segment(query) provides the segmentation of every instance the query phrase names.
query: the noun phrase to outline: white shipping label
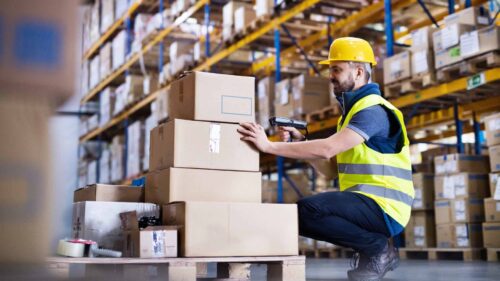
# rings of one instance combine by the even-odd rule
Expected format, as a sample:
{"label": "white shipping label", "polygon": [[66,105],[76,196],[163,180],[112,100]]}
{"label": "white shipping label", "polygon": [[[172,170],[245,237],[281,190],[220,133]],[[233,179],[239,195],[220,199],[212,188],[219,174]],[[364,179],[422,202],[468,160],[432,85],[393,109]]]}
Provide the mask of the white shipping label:
{"label": "white shipping label", "polygon": [[289,103],[289,99],[288,90],[289,89],[285,88],[281,90],[280,95],[280,103],[281,105],[285,105]]}
{"label": "white shipping label", "polygon": [[500,118],[495,118],[491,120],[487,123],[487,125],[489,130],[493,131],[498,130],[500,130]]}
{"label": "white shipping label", "polygon": [[294,88],[293,90],[292,88],[293,94],[294,101],[295,100],[300,100],[301,98],[301,90],[299,89]]}
{"label": "white shipping label", "polygon": [[480,51],[479,44],[479,38],[478,33],[477,31],[473,31],[469,33],[466,33],[460,36],[460,43],[461,55],[465,57],[468,56],[478,53]]}
{"label": "white shipping label", "polygon": [[427,55],[427,51],[422,51],[418,52],[415,52],[413,55],[413,59],[412,63],[414,68],[414,72],[417,73],[424,73],[428,71],[429,70],[428,65]]}
{"label": "white shipping label", "polygon": [[443,197],[449,199],[453,199],[455,196],[455,191],[453,177],[449,176],[445,176],[443,179]]}
{"label": "white shipping label", "polygon": [[417,200],[422,200],[422,189],[418,188],[416,189],[415,190],[415,194],[414,199]]}
{"label": "white shipping label", "polygon": [[461,237],[468,238],[468,233],[467,228],[465,224],[460,224],[455,226],[456,237]]}
{"label": "white shipping label", "polygon": [[468,247],[469,243],[469,239],[465,237],[457,237],[457,246],[460,247]]}
{"label": "white shipping label", "polygon": [[210,124],[209,135],[210,133],[209,146],[209,152],[212,153],[216,153],[216,154],[220,153],[220,147],[221,129],[221,125],[219,124]]}
{"label": "white shipping label", "polygon": [[258,96],[259,100],[262,99],[264,99],[266,96],[266,84],[265,84],[261,82],[261,83],[258,84]]}
{"label": "white shipping label", "polygon": [[400,72],[401,72],[401,61],[399,60],[395,60],[390,63],[390,73],[392,74],[396,74]]}
{"label": "white shipping label", "polygon": [[500,212],[500,202],[497,202],[496,205],[496,211],[499,212]]}
{"label": "white shipping label", "polygon": [[414,229],[414,235],[417,237],[424,237],[425,235],[425,227],[423,226],[415,226]]}
{"label": "white shipping label", "polygon": [[161,231],[153,231],[152,234],[152,255],[156,257],[160,257],[165,256],[165,232]]}
{"label": "white shipping label", "polygon": [[455,196],[459,196],[467,194],[466,193],[466,188],[465,181],[466,183],[465,175],[461,174],[459,175],[455,175],[453,180],[455,189]]}
{"label": "white shipping label", "polygon": [[441,174],[445,172],[445,165],[443,164],[439,164],[435,165],[435,170],[437,174]]}
{"label": "white shipping label", "polygon": [[494,199],[496,200],[500,200],[500,181],[498,178],[495,186],[495,190]]}
{"label": "white shipping label", "polygon": [[412,47],[416,48],[423,47],[427,42],[427,30],[426,28],[422,28],[412,32]]}
{"label": "white shipping label", "polygon": [[450,160],[452,159],[445,161],[445,172],[452,173],[456,171],[457,169],[457,161],[455,160]]}
{"label": "white shipping label", "polygon": [[441,32],[441,39],[443,46],[444,49],[448,49],[448,48],[459,44],[459,41],[458,26],[457,24],[453,24],[442,29]]}
{"label": "white shipping label", "polygon": [[425,238],[421,237],[415,237],[415,245],[418,246],[422,246],[422,248],[425,244]]}
{"label": "white shipping label", "polygon": [[463,200],[458,200],[460,201],[455,201],[454,205],[455,207],[455,217],[456,221],[462,221],[466,219],[465,201]]}

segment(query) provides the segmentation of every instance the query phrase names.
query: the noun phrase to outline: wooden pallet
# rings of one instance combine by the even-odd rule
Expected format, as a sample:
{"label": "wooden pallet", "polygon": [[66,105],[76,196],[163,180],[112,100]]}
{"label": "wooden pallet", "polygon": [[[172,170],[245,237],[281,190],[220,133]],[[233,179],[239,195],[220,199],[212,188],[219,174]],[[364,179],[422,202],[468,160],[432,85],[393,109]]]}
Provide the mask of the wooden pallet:
{"label": "wooden pallet", "polygon": [[492,51],[487,53],[481,54],[477,56],[465,59],[465,60],[436,70],[437,81],[442,82],[446,82],[454,80],[458,78],[471,75],[479,72],[483,70],[494,68],[500,66],[500,51]]}
{"label": "wooden pallet", "polygon": [[241,30],[237,32],[234,33],[233,36],[224,42],[224,47],[228,47],[233,44],[237,42],[253,32],[261,27],[266,23],[270,21],[271,17],[268,15],[264,15],[257,18],[255,19],[247,25]]}
{"label": "wooden pallet", "polygon": [[499,259],[500,253],[500,248],[487,248],[487,260],[490,262],[496,262],[500,261],[500,257]]}
{"label": "wooden pallet", "polygon": [[481,248],[400,248],[399,252],[401,259],[417,259],[440,260],[444,260],[457,259],[465,261],[469,261],[484,260],[485,256],[485,250]]}
{"label": "wooden pallet", "polygon": [[333,105],[335,106],[329,106],[322,109],[311,112],[312,113],[305,114],[304,118],[306,122],[311,123],[320,121],[324,120],[337,116],[341,114],[341,110],[339,106],[337,105]]}
{"label": "wooden pallet", "polygon": [[[211,258],[207,257],[201,258],[153,258],[149,259],[133,258],[75,258],[57,257],[47,258],[47,264],[53,268],[61,268],[60,264],[82,264],[86,265],[86,278],[102,278],[100,279],[107,277],[120,280],[144,280],[148,272],[144,269],[144,265],[157,266],[165,276],[167,280],[175,281],[180,280],[188,281],[205,280],[250,280],[250,264],[263,264],[267,265],[267,280],[272,281],[305,281],[305,256],[270,256],[268,257],[215,257]],[[217,278],[206,278],[206,263],[217,263]]]}
{"label": "wooden pallet", "polygon": [[409,93],[413,93],[437,84],[437,80],[434,72],[430,72],[428,73],[424,73],[418,74],[408,79],[389,84],[384,86],[384,93],[385,97],[390,98],[394,98],[402,96]]}

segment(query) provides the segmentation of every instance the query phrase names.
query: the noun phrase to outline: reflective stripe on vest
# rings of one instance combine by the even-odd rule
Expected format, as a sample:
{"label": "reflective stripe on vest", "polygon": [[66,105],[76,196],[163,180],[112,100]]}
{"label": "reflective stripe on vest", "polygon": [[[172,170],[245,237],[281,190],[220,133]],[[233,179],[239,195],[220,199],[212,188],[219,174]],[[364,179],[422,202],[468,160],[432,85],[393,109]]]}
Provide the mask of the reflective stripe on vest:
{"label": "reflective stripe on vest", "polygon": [[364,184],[360,184],[348,188],[343,191],[358,191],[367,193],[401,202],[411,207],[413,202],[413,198],[407,194],[403,192],[396,190],[380,186],[370,185]]}
{"label": "reflective stripe on vest", "polygon": [[355,164],[339,163],[338,166],[338,172],[346,174],[356,174],[377,175],[392,176],[406,180],[412,181],[412,171],[410,170],[385,165],[375,164]]}

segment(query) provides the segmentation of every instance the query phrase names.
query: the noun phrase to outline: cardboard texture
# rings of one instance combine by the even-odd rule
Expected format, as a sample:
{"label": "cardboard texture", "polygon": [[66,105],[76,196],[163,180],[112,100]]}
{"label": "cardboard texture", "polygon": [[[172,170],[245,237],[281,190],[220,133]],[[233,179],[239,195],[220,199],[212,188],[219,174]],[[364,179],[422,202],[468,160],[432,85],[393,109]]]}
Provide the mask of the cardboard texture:
{"label": "cardboard texture", "polygon": [[240,135],[237,131],[238,125],[234,124],[215,123],[175,119],[171,121],[154,128],[151,133],[150,171],[163,169],[171,167],[182,168],[192,168],[241,171],[259,171],[259,152],[246,142],[240,140]]}
{"label": "cardboard texture", "polygon": [[388,58],[384,59],[384,83],[388,84],[392,83],[409,78],[410,78],[411,74],[411,55],[410,51],[407,51],[394,55]]}
{"label": "cardboard texture", "polygon": [[460,174],[444,175],[438,175],[434,177],[435,196],[436,200],[444,199],[465,198],[485,198],[489,196],[488,177],[486,174],[478,174],[458,173]]}
{"label": "cardboard texture", "polygon": [[90,240],[94,241],[104,248],[116,250],[121,250],[123,246],[123,237],[121,227],[120,213],[132,211],[136,211],[138,217],[149,216],[159,217],[160,209],[158,205],[147,203],[109,202],[102,202],[87,201],[81,202],[73,203],[72,237]]}
{"label": "cardboard texture", "polygon": [[422,50],[427,50],[431,51],[433,48],[433,38],[432,34],[438,30],[433,26],[427,26],[411,31],[411,33],[412,43],[410,49],[412,52]]}
{"label": "cardboard texture", "polygon": [[499,144],[500,144],[500,113],[499,113],[488,116],[484,119],[486,138],[486,142],[488,146],[493,146]]}
{"label": "cardboard texture", "polygon": [[326,107],[330,105],[330,83],[329,79],[322,77],[314,77],[303,74],[296,77],[291,80],[291,89],[293,100],[294,116],[299,117],[303,114],[307,114]]}
{"label": "cardboard texture", "polygon": [[485,174],[489,173],[489,160],[487,156],[479,155],[452,154],[451,154],[446,155],[438,156],[434,158],[435,173],[437,175],[466,172],[469,173],[481,174]]}
{"label": "cardboard texture", "polygon": [[297,208],[295,204],[263,204],[241,203],[193,202],[180,202],[163,206],[163,221],[165,225],[175,225],[182,226],[179,231],[180,245],[180,256],[185,257],[216,256],[261,256],[284,255],[298,255],[298,227]]}
{"label": "cardboard texture", "polygon": [[489,24],[489,20],[487,15],[481,13],[480,7],[469,7],[471,8],[464,9],[455,13],[448,15],[444,18],[444,25],[462,24],[474,26],[483,26]]}
{"label": "cardboard texture", "polygon": [[411,77],[416,76],[423,75],[429,73],[433,73],[435,70],[435,65],[433,52],[426,48],[424,49],[416,49],[412,50],[411,55]]}
{"label": "cardboard texture", "polygon": [[270,128],[269,118],[275,115],[274,108],[275,93],[274,80],[272,77],[265,77],[258,82],[257,89],[258,119],[258,123],[266,129],[266,130]]}
{"label": "cardboard texture", "polygon": [[235,20],[234,24],[234,28],[236,33],[242,31],[256,19],[256,13],[252,6],[243,6],[236,9],[234,16]]}
{"label": "cardboard texture", "polygon": [[428,211],[414,211],[412,215],[408,224],[405,228],[405,239],[406,247],[410,248],[427,247],[436,247],[435,218],[433,213]]}
{"label": "cardboard texture", "polygon": [[230,123],[251,122],[255,122],[255,78],[251,77],[229,75],[201,72],[194,72],[173,82],[170,89],[169,102],[169,115],[172,119],[177,118],[191,120],[218,121]]}
{"label": "cardboard texture", "polygon": [[461,54],[462,58],[467,58],[479,55],[485,53],[497,50],[500,48],[500,27],[493,25],[477,30],[462,34],[460,38],[460,42]]}
{"label": "cardboard texture", "polygon": [[74,194],[74,198],[73,202],[94,201],[126,202],[144,202],[144,189],[140,187],[121,185],[94,184],[89,186],[75,190]]}
{"label": "cardboard texture", "polygon": [[497,200],[500,200],[500,173],[490,173],[489,175],[489,179],[490,193],[491,197],[492,197]]}
{"label": "cardboard texture", "polygon": [[201,201],[224,202],[236,202],[261,203],[261,172],[245,172],[227,171],[196,169],[170,168],[161,170],[149,172],[146,181],[145,201],[158,204],[163,205],[176,201]]}
{"label": "cardboard texture", "polygon": [[499,172],[500,170],[500,145],[496,145],[496,146],[489,147],[489,148],[490,168],[491,172]]}
{"label": "cardboard texture", "polygon": [[484,247],[489,248],[500,248],[500,222],[494,222],[496,223],[489,222],[487,223],[483,223],[483,233]]}
{"label": "cardboard texture", "polygon": [[417,173],[413,175],[413,182],[415,193],[415,195],[412,207],[413,210],[430,210],[434,208],[434,175],[425,173]]}
{"label": "cardboard texture", "polygon": [[437,225],[443,224],[452,223],[452,215],[451,200],[440,200],[434,202],[435,216],[435,220]]}
{"label": "cardboard texture", "polygon": [[483,247],[482,227],[481,224],[464,224],[460,223],[458,224],[445,224],[436,226],[437,240],[437,247],[442,248],[479,248]]}
{"label": "cardboard texture", "polygon": [[484,207],[484,199],[456,199],[451,201],[451,208],[452,212],[451,221],[454,223],[459,223],[463,222],[470,223],[475,223],[484,222],[485,218]]}
{"label": "cardboard texture", "polygon": [[279,82],[275,84],[275,99],[274,103],[275,111],[275,115],[281,117],[293,117],[294,111],[294,106],[293,104],[294,100],[292,96],[291,87],[291,81],[288,79],[284,79]]}
{"label": "cardboard texture", "polygon": [[488,199],[484,199],[485,219],[486,222],[500,222],[500,200],[496,200],[492,198],[486,198]]}

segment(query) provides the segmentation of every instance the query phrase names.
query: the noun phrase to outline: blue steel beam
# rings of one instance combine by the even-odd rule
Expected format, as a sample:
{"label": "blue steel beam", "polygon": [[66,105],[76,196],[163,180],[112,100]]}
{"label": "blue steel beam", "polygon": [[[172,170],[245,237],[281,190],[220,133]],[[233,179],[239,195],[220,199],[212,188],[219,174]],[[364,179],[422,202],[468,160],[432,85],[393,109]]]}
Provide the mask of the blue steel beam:
{"label": "blue steel beam", "polygon": [[385,14],[384,16],[385,30],[386,36],[387,56],[389,57],[393,55],[394,55],[394,34],[392,20],[392,9],[391,0],[384,0],[384,10]]}
{"label": "blue steel beam", "polygon": [[[280,55],[281,51],[280,40],[280,33],[279,28],[275,28],[274,33],[274,43],[276,56],[276,60],[275,83],[281,82],[281,76]],[[278,156],[277,159],[278,172],[277,193],[277,203],[283,203],[283,188],[284,166],[284,158]],[[273,0],[276,7],[277,5],[277,0]],[[279,9],[276,13],[279,14]]]}
{"label": "blue steel beam", "polygon": [[457,145],[457,149],[458,153],[463,153],[464,151],[464,147],[462,139],[463,127],[463,122],[460,120],[459,115],[458,101],[455,101],[454,104],[454,116],[456,128]]}
{"label": "blue steel beam", "polygon": [[453,14],[455,11],[455,1],[453,0],[448,0],[448,10],[449,14]]}
{"label": "blue steel beam", "polygon": [[482,151],[481,144],[481,131],[480,124],[478,121],[475,113],[473,113],[473,123],[475,142],[475,154],[477,155],[481,155],[481,149]]}
{"label": "blue steel beam", "polygon": [[[418,2],[428,17],[438,29],[439,27],[439,25],[436,20],[433,16],[431,12],[428,9],[423,0],[418,0]],[[470,2],[469,3],[470,5]]]}
{"label": "blue steel beam", "polygon": [[210,24],[210,3],[206,3],[204,9],[204,19],[206,28],[205,41],[205,55],[207,58],[210,57],[210,34],[209,30]]}

